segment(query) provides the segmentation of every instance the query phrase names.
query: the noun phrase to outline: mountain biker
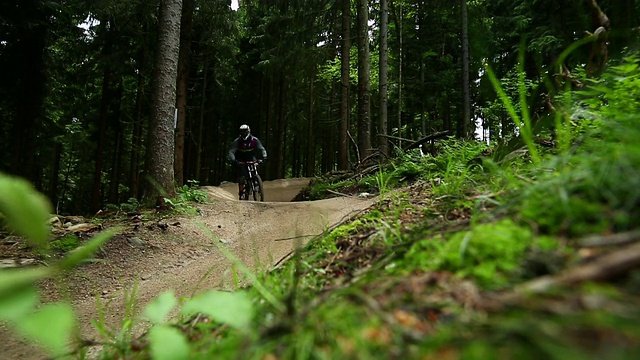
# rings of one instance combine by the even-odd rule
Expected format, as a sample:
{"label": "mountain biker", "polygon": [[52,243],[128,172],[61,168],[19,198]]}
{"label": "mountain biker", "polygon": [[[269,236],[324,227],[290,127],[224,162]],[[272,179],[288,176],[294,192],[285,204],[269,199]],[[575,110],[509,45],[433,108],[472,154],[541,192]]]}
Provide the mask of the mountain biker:
{"label": "mountain biker", "polygon": [[256,161],[256,153],[259,152],[263,161],[267,161],[267,152],[257,137],[251,135],[249,125],[244,124],[239,127],[239,135],[232,143],[229,152],[228,158],[237,167],[238,182],[239,198],[242,199],[244,188],[244,181],[247,170],[246,166],[243,166],[242,162],[252,161]]}

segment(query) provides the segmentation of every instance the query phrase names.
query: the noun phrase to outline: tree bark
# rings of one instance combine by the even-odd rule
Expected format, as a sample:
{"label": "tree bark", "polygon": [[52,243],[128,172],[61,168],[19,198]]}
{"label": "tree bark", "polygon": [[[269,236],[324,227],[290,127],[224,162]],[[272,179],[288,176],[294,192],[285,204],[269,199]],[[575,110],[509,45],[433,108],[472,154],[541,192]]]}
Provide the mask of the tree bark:
{"label": "tree bark", "polygon": [[113,147],[113,155],[111,171],[111,176],[109,184],[108,201],[111,204],[120,204],[120,192],[121,176],[123,144],[124,143],[123,136],[123,129],[121,121],[121,109],[123,93],[123,83],[121,79],[115,96],[117,101],[113,110],[113,114],[111,117],[114,129],[114,134],[115,144]]}
{"label": "tree bark", "polygon": [[310,177],[314,176],[315,168],[315,163],[316,157],[314,135],[314,91],[315,73],[315,69],[311,75],[309,90],[309,110],[307,131],[306,142],[307,147],[306,152],[305,176]]}
{"label": "tree bark", "polygon": [[[95,159],[93,180],[91,202],[91,211],[95,212],[100,209],[101,205],[102,183],[102,176],[105,146],[106,138],[105,140],[106,127],[110,101],[111,103],[111,93],[110,86],[112,71],[108,63],[103,63],[102,90],[100,110],[98,118],[97,131],[95,135],[97,138],[97,146],[95,155]],[[102,52],[104,57],[107,58],[111,51],[108,39]],[[109,31],[105,23],[105,31]]]}
{"label": "tree bark", "polygon": [[368,0],[358,0],[358,38],[358,132],[358,145],[360,156],[359,161],[367,157],[371,148],[371,139],[370,98],[371,94],[370,87],[370,67],[369,44],[369,29]]}
{"label": "tree bark", "polygon": [[16,94],[12,99],[15,103],[15,119],[6,118],[7,114],[3,114],[2,122],[9,122],[10,162],[10,172],[14,174],[25,178],[35,184],[39,183],[37,160],[37,156],[39,145],[36,139],[41,127],[40,119],[43,113],[47,85],[45,73],[45,64],[48,29],[46,25],[49,21],[48,16],[37,1],[20,1],[20,5],[15,8],[20,18],[17,39],[7,52],[15,58],[16,69],[2,69],[3,73],[15,71],[14,83],[11,92]]}
{"label": "tree bark", "polygon": [[207,79],[208,71],[208,58],[206,55],[203,66],[203,75],[201,97],[200,110],[200,114],[198,126],[199,132],[198,130],[196,149],[195,174],[195,178],[201,182],[204,180],[201,175],[202,162],[203,142],[204,121],[205,113],[205,107],[207,95],[208,77]]}
{"label": "tree bark", "polygon": [[[397,18],[397,24],[399,44],[398,69],[398,106],[397,121],[398,137],[402,137],[402,128],[403,94],[402,90],[403,82],[403,56],[404,52],[403,33],[403,8],[401,3],[399,6],[399,15]],[[398,140],[398,147],[402,148],[402,140]]]}
{"label": "tree bark", "polygon": [[187,105],[189,73],[190,48],[194,6],[194,0],[184,0],[182,11],[180,31],[180,45],[178,67],[178,75],[176,100],[178,113],[175,142],[175,153],[174,168],[176,184],[180,186],[184,185],[185,181],[184,177],[185,173],[185,134],[187,118]]}
{"label": "tree bark", "polygon": [[146,74],[146,52],[143,46],[139,58],[140,68],[138,68],[136,97],[135,104],[135,119],[132,134],[132,140],[129,175],[130,179],[130,197],[138,198],[140,195],[140,183],[139,179],[140,171],[140,161],[142,149],[143,110],[144,87]]}
{"label": "tree bark", "polygon": [[341,96],[340,119],[340,128],[338,140],[338,170],[347,170],[349,166],[348,161],[348,143],[349,115],[350,66],[350,48],[351,42],[350,38],[351,18],[351,4],[350,0],[342,0],[342,32],[341,55]]}
{"label": "tree bark", "polygon": [[463,108],[462,127],[463,131],[462,138],[472,138],[471,110],[470,103],[469,58],[468,20],[467,5],[467,0],[461,0],[462,30],[462,69],[463,103]]}
{"label": "tree bark", "polygon": [[156,54],[151,112],[151,119],[146,166],[146,174],[147,178],[144,197],[148,199],[155,199],[159,205],[165,204],[161,197],[173,197],[175,193],[174,174],[174,130],[176,95],[176,84],[179,50],[180,25],[182,0],[162,0],[160,9],[158,46]]}
{"label": "tree bark", "polygon": [[278,129],[275,155],[277,160],[277,165],[275,179],[284,178],[286,166],[286,157],[285,157],[287,146],[287,139],[286,135],[287,129],[287,119],[286,106],[285,104],[287,95],[286,88],[286,80],[281,73],[278,85],[278,119],[277,129]]}
{"label": "tree bark", "polygon": [[[388,121],[388,44],[388,16],[389,12],[387,0],[380,0],[380,9],[381,13],[380,18],[380,44],[379,77],[380,108],[379,113],[379,126],[378,133],[381,135],[387,135]],[[379,147],[380,152],[384,157],[388,156],[388,140],[384,137],[378,137]]]}

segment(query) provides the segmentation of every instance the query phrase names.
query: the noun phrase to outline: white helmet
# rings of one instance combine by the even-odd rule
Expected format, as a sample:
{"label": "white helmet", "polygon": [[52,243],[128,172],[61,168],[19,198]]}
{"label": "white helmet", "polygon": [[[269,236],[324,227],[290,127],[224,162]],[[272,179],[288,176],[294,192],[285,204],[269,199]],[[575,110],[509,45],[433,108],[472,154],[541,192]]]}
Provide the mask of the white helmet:
{"label": "white helmet", "polygon": [[240,136],[243,140],[247,140],[249,138],[250,134],[250,128],[248,125],[244,124],[240,126],[239,131]]}

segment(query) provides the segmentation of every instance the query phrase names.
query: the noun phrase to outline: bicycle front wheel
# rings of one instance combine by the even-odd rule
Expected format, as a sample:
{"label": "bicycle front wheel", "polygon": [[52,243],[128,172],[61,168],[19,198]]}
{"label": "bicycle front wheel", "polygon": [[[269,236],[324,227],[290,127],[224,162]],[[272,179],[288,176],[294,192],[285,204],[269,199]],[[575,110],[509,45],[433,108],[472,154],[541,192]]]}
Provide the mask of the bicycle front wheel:
{"label": "bicycle front wheel", "polygon": [[253,197],[254,201],[264,201],[264,196],[263,183],[261,178],[259,175],[255,175],[257,176],[252,180],[254,181],[253,190]]}

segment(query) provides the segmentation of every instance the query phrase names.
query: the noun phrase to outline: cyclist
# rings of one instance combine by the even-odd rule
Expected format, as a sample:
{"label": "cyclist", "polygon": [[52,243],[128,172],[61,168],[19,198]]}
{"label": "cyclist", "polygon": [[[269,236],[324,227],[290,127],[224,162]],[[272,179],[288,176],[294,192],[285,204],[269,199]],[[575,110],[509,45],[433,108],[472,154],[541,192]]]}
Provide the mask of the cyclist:
{"label": "cyclist", "polygon": [[251,135],[249,125],[244,124],[239,127],[239,135],[233,142],[229,151],[229,159],[237,168],[238,181],[239,199],[243,200],[244,185],[244,180],[246,176],[247,168],[239,163],[250,161],[256,161],[256,153],[259,152],[263,161],[267,161],[267,152],[257,137]]}

